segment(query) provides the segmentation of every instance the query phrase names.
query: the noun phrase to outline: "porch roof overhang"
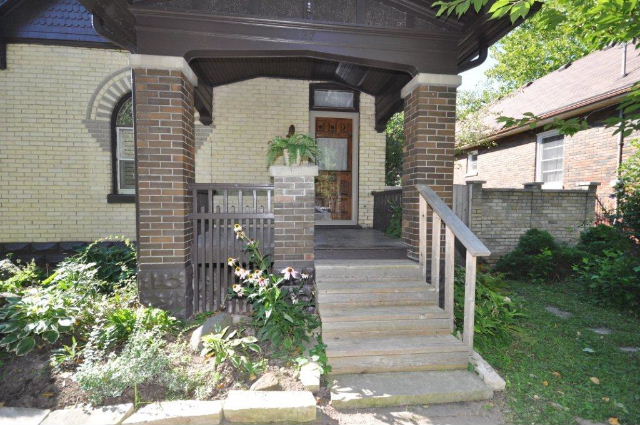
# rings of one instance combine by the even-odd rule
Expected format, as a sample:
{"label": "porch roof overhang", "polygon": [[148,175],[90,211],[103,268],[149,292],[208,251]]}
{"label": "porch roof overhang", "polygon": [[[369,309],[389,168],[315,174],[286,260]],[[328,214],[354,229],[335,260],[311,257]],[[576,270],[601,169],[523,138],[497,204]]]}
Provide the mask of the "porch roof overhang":
{"label": "porch roof overhang", "polygon": [[[374,96],[376,100],[376,129],[382,131],[389,117],[402,108],[401,89],[417,73],[456,74],[480,64],[486,57],[487,48],[519,23],[512,24],[508,19],[490,20],[484,12],[471,12],[460,19],[436,17],[431,0],[351,0],[338,3],[353,6],[353,12],[323,11],[323,17],[316,16],[310,8],[314,1],[282,0],[249,0],[243,12],[215,9],[216,2],[192,2],[181,0],[80,0],[93,14],[95,28],[99,33],[133,53],[184,57],[199,78],[200,94],[196,96],[196,106],[204,120],[210,122],[211,105],[207,103],[206,91],[212,87],[262,76],[301,79],[334,81]],[[260,7],[272,3],[288,3],[293,11],[281,7],[277,12],[264,12]],[[375,25],[371,17],[374,13],[386,19],[387,26]],[[398,27],[388,27],[391,13],[396,23]],[[383,3],[386,9],[373,10]]]}

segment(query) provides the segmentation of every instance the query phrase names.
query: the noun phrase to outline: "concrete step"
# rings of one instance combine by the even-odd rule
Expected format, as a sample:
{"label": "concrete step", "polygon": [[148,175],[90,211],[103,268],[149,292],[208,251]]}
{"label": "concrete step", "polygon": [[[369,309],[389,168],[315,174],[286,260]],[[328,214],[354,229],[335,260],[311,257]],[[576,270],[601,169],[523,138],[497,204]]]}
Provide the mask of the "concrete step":
{"label": "concrete step", "polygon": [[445,319],[449,316],[443,309],[435,305],[421,305],[419,306],[407,306],[400,308],[393,306],[369,306],[357,307],[341,310],[329,310],[320,312],[322,323],[339,322],[347,321],[352,322],[364,321],[391,320]]}
{"label": "concrete step", "polygon": [[463,370],[453,371],[428,371],[340,375],[332,377],[333,383],[331,390],[331,404],[336,408],[340,409],[397,406],[484,400],[492,398],[493,392],[475,373]]}
{"label": "concrete step", "polygon": [[423,290],[410,292],[397,292],[381,293],[373,292],[351,293],[328,293],[318,293],[317,298],[320,310],[324,311],[332,309],[346,309],[355,306],[397,306],[399,309],[402,306],[416,306],[427,305],[436,303],[436,291]]}
{"label": "concrete step", "polygon": [[329,335],[323,338],[327,346],[327,355],[334,374],[355,373],[371,373],[397,371],[432,370],[466,369],[468,364],[470,352],[469,348],[460,341],[451,335],[438,335],[434,336],[412,335],[404,336],[400,335],[376,337],[356,337],[349,335],[338,337]]}
{"label": "concrete step", "polygon": [[316,282],[335,281],[353,281],[362,282],[396,280],[409,280],[418,281],[422,280],[422,276],[419,264],[407,259],[396,259],[372,260],[319,260],[315,262],[316,278]]}
{"label": "concrete step", "polygon": [[383,293],[406,292],[413,292],[425,290],[434,290],[429,284],[419,281],[390,281],[365,282],[347,281],[322,281],[317,283],[317,292],[324,294],[338,294],[361,293]]}
{"label": "concrete step", "polygon": [[444,318],[442,319],[393,320],[352,321],[334,322],[327,322],[322,324],[322,332],[323,338],[368,338],[401,335],[407,336],[410,335],[446,335],[451,334],[451,320]]}

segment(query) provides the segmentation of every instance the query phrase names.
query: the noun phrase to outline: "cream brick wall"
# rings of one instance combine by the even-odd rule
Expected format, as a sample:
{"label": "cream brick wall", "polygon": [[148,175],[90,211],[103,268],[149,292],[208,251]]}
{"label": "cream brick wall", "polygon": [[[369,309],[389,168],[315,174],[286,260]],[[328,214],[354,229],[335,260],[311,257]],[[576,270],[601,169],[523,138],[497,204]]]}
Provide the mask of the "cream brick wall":
{"label": "cream brick wall", "polygon": [[[111,191],[111,161],[108,105],[117,102],[110,87],[115,87],[118,93],[128,90],[125,80],[128,76],[128,53],[119,51],[60,46],[9,44],[7,53],[8,66],[0,75],[0,242],[87,241],[114,234],[135,238],[135,206],[131,204],[107,204],[106,197]],[[285,135],[291,123],[301,132],[309,131],[308,81],[259,78],[216,88],[214,92],[214,128],[197,125],[196,181],[221,183],[270,182],[265,157],[267,141],[276,135]],[[384,188],[385,137],[374,130],[374,98],[362,93],[360,123],[360,187],[359,224],[372,226],[372,191]]]}
{"label": "cream brick wall", "polygon": [[86,241],[113,234],[135,237],[135,215],[134,204],[108,204],[106,198],[111,189],[111,155],[109,146],[92,135],[84,122],[93,95],[105,79],[128,65],[128,56],[125,52],[99,49],[21,44],[9,44],[7,54],[7,69],[0,72],[0,242],[23,241],[28,242],[81,240]]}
{"label": "cream brick wall", "polygon": [[[267,142],[275,136],[286,134],[290,125],[295,125],[297,132],[309,133],[309,81],[263,78],[258,78],[215,88],[213,93],[214,105],[214,128],[207,138],[198,142],[199,147],[196,156],[196,181],[222,183],[270,183],[266,160]],[[360,172],[359,199],[359,225],[371,228],[373,220],[373,198],[370,191],[384,189],[385,136],[376,132],[374,127],[375,121],[374,98],[361,93],[360,104],[359,150]],[[200,134],[204,134],[203,126],[198,126]]]}

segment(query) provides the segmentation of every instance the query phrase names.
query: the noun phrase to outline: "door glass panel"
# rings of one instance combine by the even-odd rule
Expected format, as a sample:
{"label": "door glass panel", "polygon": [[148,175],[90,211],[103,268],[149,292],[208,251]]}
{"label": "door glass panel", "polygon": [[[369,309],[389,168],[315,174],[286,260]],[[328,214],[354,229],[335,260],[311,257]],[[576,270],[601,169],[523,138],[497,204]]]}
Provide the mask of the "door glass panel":
{"label": "door glass panel", "polygon": [[314,107],[335,108],[353,108],[354,104],[354,93],[350,91],[345,91],[322,89],[316,89],[314,92]]}
{"label": "door glass panel", "polygon": [[319,160],[319,166],[320,170],[343,171],[348,170],[348,139],[344,138],[317,138],[318,146],[320,155]]}

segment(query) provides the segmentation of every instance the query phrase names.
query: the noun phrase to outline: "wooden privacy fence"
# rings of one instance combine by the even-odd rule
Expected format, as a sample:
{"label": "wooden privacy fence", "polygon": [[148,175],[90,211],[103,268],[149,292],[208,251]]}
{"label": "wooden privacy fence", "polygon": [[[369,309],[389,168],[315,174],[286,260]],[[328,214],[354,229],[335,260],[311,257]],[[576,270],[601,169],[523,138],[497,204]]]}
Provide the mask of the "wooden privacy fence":
{"label": "wooden privacy fence", "polygon": [[389,226],[393,215],[393,207],[401,205],[402,198],[402,188],[393,188],[380,191],[373,191],[372,194],[374,198],[373,228],[380,231],[385,232]]}
{"label": "wooden privacy fence", "polygon": [[241,224],[249,238],[258,240],[264,253],[271,254],[273,250],[273,229],[274,225],[273,200],[273,186],[256,184],[218,184],[196,183],[191,185],[193,200],[193,212],[190,216],[193,226],[192,262],[194,267],[193,280],[193,307],[194,313],[224,309],[229,312],[245,312],[248,308],[246,301],[236,299],[232,300],[228,297],[229,289],[236,281],[233,268],[226,265],[229,257],[239,258],[244,267],[251,267],[242,242],[236,239],[233,229],[235,223]]}

